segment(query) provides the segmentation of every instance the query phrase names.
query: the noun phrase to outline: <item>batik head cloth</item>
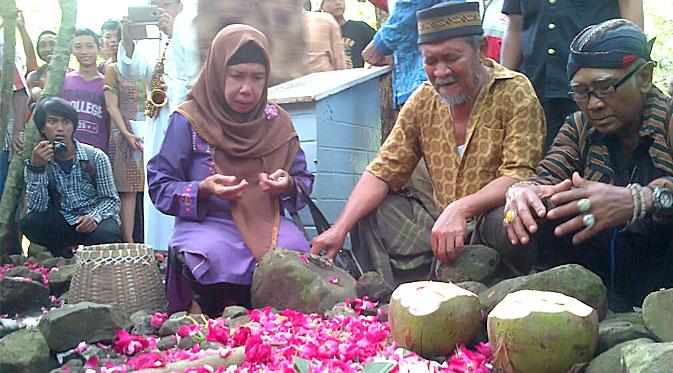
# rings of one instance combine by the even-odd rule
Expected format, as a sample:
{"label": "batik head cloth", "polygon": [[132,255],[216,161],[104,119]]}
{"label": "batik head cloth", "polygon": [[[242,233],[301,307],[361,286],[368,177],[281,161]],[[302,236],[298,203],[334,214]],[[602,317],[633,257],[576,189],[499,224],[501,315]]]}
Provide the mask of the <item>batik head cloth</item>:
{"label": "batik head cloth", "polygon": [[581,67],[601,68],[622,68],[630,65],[635,61],[641,58],[649,61],[650,57],[646,37],[640,27],[626,19],[612,19],[596,25],[588,26],[575,37],[570,46],[570,52],[567,64],[567,73],[570,80]]}

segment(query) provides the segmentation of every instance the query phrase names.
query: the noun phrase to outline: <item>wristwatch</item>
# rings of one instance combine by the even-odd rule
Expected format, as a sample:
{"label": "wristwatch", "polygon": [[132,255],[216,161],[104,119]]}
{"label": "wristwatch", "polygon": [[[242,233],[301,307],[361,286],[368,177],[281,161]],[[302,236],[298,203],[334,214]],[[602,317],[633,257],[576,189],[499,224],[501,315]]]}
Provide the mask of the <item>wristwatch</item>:
{"label": "wristwatch", "polygon": [[655,186],[653,190],[652,198],[653,202],[653,213],[656,215],[670,215],[673,211],[673,192],[668,188],[659,186]]}
{"label": "wristwatch", "polygon": [[30,159],[26,159],[24,163],[27,169],[31,171],[36,173],[40,173],[45,171],[45,166],[37,166],[32,163]]}

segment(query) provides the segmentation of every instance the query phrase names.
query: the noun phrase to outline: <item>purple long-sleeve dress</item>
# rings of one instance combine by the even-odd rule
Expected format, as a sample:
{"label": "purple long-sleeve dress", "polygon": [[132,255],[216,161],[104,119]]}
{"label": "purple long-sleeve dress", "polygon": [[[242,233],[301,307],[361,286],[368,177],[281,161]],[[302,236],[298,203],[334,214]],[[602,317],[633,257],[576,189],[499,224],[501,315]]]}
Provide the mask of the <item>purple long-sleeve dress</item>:
{"label": "purple long-sleeve dress", "polygon": [[[184,116],[176,112],[171,117],[164,141],[159,153],[149,161],[147,168],[149,191],[151,198],[157,209],[166,214],[176,216],[176,222],[169,246],[184,254],[186,263],[197,281],[202,284],[212,284],[224,282],[250,286],[256,261],[237,229],[229,209],[229,202],[213,196],[201,200],[197,198],[200,181],[215,173],[212,155],[214,147],[206,142],[194,131],[189,122]],[[166,287],[170,313],[185,310],[193,298],[192,289],[177,268],[168,267]],[[309,251],[309,246],[302,232],[289,220],[281,216],[277,246],[302,251]],[[304,152],[300,149],[288,173],[298,182],[302,182],[310,191],[314,176],[307,170]],[[296,195],[280,196],[282,206],[289,211],[296,211],[305,206],[307,197],[297,188]]]}

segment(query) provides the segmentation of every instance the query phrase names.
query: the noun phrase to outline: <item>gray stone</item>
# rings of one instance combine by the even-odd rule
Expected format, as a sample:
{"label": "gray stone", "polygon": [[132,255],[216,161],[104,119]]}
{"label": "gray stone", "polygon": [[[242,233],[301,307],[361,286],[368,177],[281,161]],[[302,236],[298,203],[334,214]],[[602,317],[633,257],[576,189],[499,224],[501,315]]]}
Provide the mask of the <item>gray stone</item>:
{"label": "gray stone", "polygon": [[69,290],[64,293],[60,295],[57,299],[58,302],[63,302],[64,304],[68,303]]}
{"label": "gray stone", "polygon": [[480,282],[476,281],[467,281],[465,282],[461,282],[456,284],[456,285],[477,295],[489,288],[484,284]]}
{"label": "gray stone", "polygon": [[620,312],[618,313],[611,313],[606,316],[602,321],[626,321],[630,322],[634,324],[645,325],[643,318],[642,312]]}
{"label": "gray stone", "polygon": [[55,352],[63,352],[75,347],[81,342],[93,343],[112,340],[116,337],[116,331],[130,328],[132,323],[128,315],[114,306],[85,302],[81,303],[71,304],[51,311],[43,316],[37,327],[45,335],[50,349]]}
{"label": "gray stone", "polygon": [[247,315],[248,310],[244,307],[234,305],[236,306],[229,306],[224,309],[222,316],[222,318],[226,318],[233,319],[237,317]]}
{"label": "gray stone", "polygon": [[189,349],[195,345],[197,343],[193,340],[192,336],[186,336],[188,337],[181,338],[178,343],[177,346],[178,348],[186,350]]}
{"label": "gray stone", "polygon": [[36,259],[39,264],[40,262],[40,264],[45,260],[50,259],[54,257],[49,251],[43,251],[45,252],[41,252],[34,254],[30,254],[29,252],[29,256]]}
{"label": "gray stone", "polygon": [[164,351],[172,348],[177,347],[178,343],[177,338],[173,335],[169,335],[160,338],[157,343],[157,349]]}
{"label": "gray stone", "polygon": [[132,334],[149,335],[155,334],[156,330],[151,324],[152,313],[151,315],[145,311],[141,310],[132,314],[130,318],[133,324],[131,331]]}
{"label": "gray stone", "polygon": [[86,369],[83,367],[84,363],[81,359],[70,359],[64,364],[60,367],[56,369],[50,371],[49,373],[86,373]]}
{"label": "gray stone", "polygon": [[49,273],[49,282],[50,290],[53,295],[59,296],[63,294],[69,290],[70,284],[74,274],[75,274],[77,266],[73,264],[60,266],[54,269]]}
{"label": "gray stone", "polygon": [[482,306],[488,314],[508,293],[520,290],[534,290],[558,292],[577,299],[597,310],[600,321],[607,315],[607,290],[600,277],[580,265],[574,264],[567,264],[530,275],[505,280],[480,293],[479,296]]}
{"label": "gray stone", "polygon": [[29,246],[27,251],[29,256],[35,256],[40,253],[46,252],[51,254],[47,248],[45,247],[31,242]]}
{"label": "gray stone", "polygon": [[654,343],[635,346],[625,349],[623,353],[624,368],[626,372],[633,373],[668,372],[673,372],[673,343]]}
{"label": "gray stone", "polygon": [[32,280],[41,284],[44,284],[43,278],[41,274],[30,269],[24,266],[18,266],[5,272],[4,277],[19,277],[28,278]]}
{"label": "gray stone", "polygon": [[22,266],[27,260],[27,258],[21,255],[17,254],[14,254],[9,256],[11,263],[17,266]]}
{"label": "gray stone", "polygon": [[252,305],[256,308],[271,306],[281,310],[286,309],[292,309],[300,312],[322,314],[333,307],[337,303],[356,296],[355,279],[346,271],[335,266],[324,258],[309,254],[304,255],[295,251],[277,248],[266,254],[258,264],[253,276],[252,293]]}
{"label": "gray stone", "polygon": [[642,309],[644,322],[646,326],[660,341],[669,342],[673,341],[673,289],[667,289],[650,293],[644,300]]}
{"label": "gray stone", "polygon": [[176,334],[180,327],[193,324],[192,319],[199,323],[203,324],[207,323],[208,316],[201,314],[189,314],[189,315],[185,312],[179,312],[175,313],[165,320],[158,332],[158,335],[162,337],[171,335]]}
{"label": "gray stone", "polygon": [[68,264],[65,258],[58,256],[60,257],[54,257],[46,259],[42,261],[42,266],[48,268],[53,268],[63,266],[67,264]]}
{"label": "gray stone", "polygon": [[382,322],[388,322],[388,314],[389,304],[383,304],[378,306],[378,313],[377,311],[378,320]]}
{"label": "gray stone", "polygon": [[49,290],[41,283],[30,280],[24,280],[8,277],[4,277],[0,282],[0,313],[15,314],[23,314],[33,312],[40,311],[42,307],[46,307],[50,305],[49,296]]}
{"label": "gray stone", "polygon": [[358,280],[356,284],[356,292],[358,297],[362,298],[366,296],[370,301],[377,302],[388,303],[394,289],[393,289],[388,285],[380,274],[376,272],[371,271],[363,274]]}
{"label": "gray stone", "polygon": [[355,316],[356,313],[354,309],[346,304],[344,301],[339,303],[335,304],[333,308],[329,310],[324,313],[324,317],[327,319],[332,319],[341,316],[341,317],[350,316]]}
{"label": "gray stone", "polygon": [[484,282],[493,276],[500,261],[500,256],[497,251],[489,247],[482,245],[466,245],[463,251],[457,259],[445,263],[438,261],[435,269],[435,273],[437,280],[445,282],[458,282],[473,281]]}
{"label": "gray stone", "polygon": [[245,315],[239,316],[230,320],[227,324],[230,328],[236,328],[241,326],[247,323],[251,320],[249,316],[247,314]]}
{"label": "gray stone", "polygon": [[621,363],[623,352],[630,348],[640,345],[653,343],[655,342],[648,338],[640,338],[617,344],[611,348],[595,357],[590,363],[585,372],[586,373],[611,373],[620,372],[622,368]]}
{"label": "gray stone", "polygon": [[49,371],[50,367],[50,352],[46,341],[43,335],[38,330],[32,329],[21,329],[10,334],[0,339],[0,372],[7,372],[28,373]]}
{"label": "gray stone", "polygon": [[641,315],[634,313],[618,313],[610,315],[599,324],[599,335],[596,353],[601,353],[606,351],[612,347],[623,342],[640,338],[654,338],[644,325]]}

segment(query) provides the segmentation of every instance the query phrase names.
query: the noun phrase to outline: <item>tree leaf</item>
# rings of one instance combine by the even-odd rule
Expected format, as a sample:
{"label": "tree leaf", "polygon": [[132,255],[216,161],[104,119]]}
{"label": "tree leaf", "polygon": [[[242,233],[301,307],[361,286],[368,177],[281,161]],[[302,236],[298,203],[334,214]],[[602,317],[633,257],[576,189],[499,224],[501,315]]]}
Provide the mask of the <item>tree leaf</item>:
{"label": "tree leaf", "polygon": [[387,373],[391,371],[397,364],[393,362],[372,362],[364,365],[362,373]]}
{"label": "tree leaf", "polygon": [[295,356],[293,356],[293,360],[294,368],[296,369],[297,373],[309,373],[309,366],[310,364],[308,360]]}

